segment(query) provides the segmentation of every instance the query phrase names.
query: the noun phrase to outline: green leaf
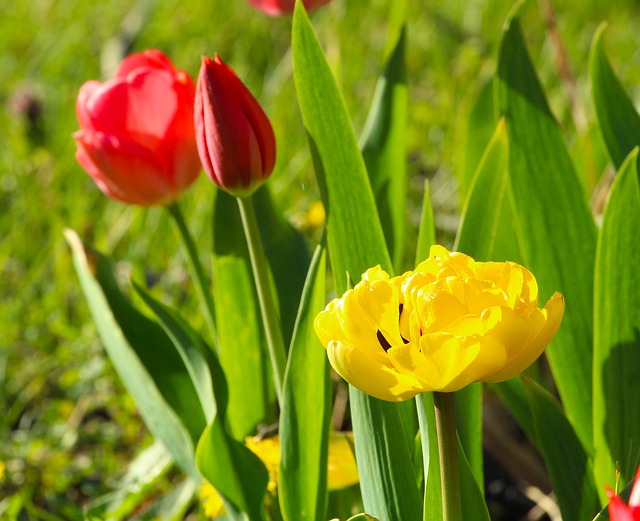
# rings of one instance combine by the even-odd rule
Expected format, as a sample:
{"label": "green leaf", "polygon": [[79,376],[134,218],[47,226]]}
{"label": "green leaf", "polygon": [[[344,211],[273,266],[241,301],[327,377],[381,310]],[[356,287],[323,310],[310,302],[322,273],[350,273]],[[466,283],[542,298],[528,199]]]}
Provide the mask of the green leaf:
{"label": "green leaf", "polygon": [[425,470],[425,478],[423,510],[423,521],[441,521],[443,517],[442,500],[442,491],[440,471],[440,460],[439,456],[433,393],[425,392],[416,396],[416,401],[422,445],[423,466]]}
{"label": "green leaf", "polygon": [[285,346],[290,342],[298,310],[298,306],[305,281],[310,261],[310,257],[305,240],[301,233],[289,223],[277,209],[273,202],[267,185],[263,185],[253,196],[256,215],[265,252],[273,278],[278,300],[279,314]]}
{"label": "green leaf", "polygon": [[84,247],[78,235],[71,230],[65,230],[65,237],[72,250],[75,267],[97,328],[104,346],[123,383],[134,399],[142,417],[152,434],[165,445],[180,468],[197,484],[200,480],[200,474],[194,464],[194,442],[205,427],[206,423],[197,393],[182,360],[168,337],[160,326],[135,309],[117,285],[109,259],[96,251]]}
{"label": "green leaf", "polygon": [[[304,125],[307,132],[314,161],[314,166],[327,216],[327,241],[336,289],[340,294],[347,289],[348,277],[357,279],[369,267],[379,264],[391,273],[391,264],[364,163],[341,95],[302,5],[299,1],[294,14],[292,46],[296,87]],[[370,397],[351,387],[350,394],[353,425],[362,492],[365,510],[387,521],[418,519],[421,515],[421,502],[411,470],[411,455],[397,405]]]}
{"label": "green leaf", "polygon": [[631,100],[612,69],[604,49],[603,36],[606,24],[602,24],[598,29],[594,37],[591,49],[589,65],[592,97],[600,130],[610,158],[616,168],[620,168],[625,159],[635,146],[640,145],[640,117],[636,111]]}
{"label": "green leaf", "polygon": [[525,390],[519,377],[515,377],[503,382],[496,384],[488,384],[489,388],[498,395],[500,399],[507,407],[527,436],[532,442],[536,442],[536,433],[534,421]]}
{"label": "green leaf", "polygon": [[214,274],[213,289],[216,306],[216,320],[218,332],[219,359],[225,373],[229,389],[229,404],[227,418],[231,434],[237,439],[242,439],[255,431],[256,425],[262,422],[269,423],[274,421],[273,405],[275,401],[275,394],[272,383],[270,362],[266,350],[261,318],[250,260],[237,202],[235,198],[219,190],[216,194],[213,222],[213,254]]}
{"label": "green leaf", "polygon": [[465,201],[468,196],[472,181],[478,169],[483,156],[494,134],[496,123],[493,81],[487,81],[482,87],[478,93],[474,93],[475,97],[468,116],[462,121],[459,142],[456,147],[457,151],[458,165],[456,172],[459,183],[461,200]]}
{"label": "green leaf", "polygon": [[462,518],[466,521],[490,521],[490,518],[484,496],[484,491],[473,471],[463,449],[460,439],[458,439],[458,452],[460,475],[461,510]]}
{"label": "green leaf", "polygon": [[389,251],[391,250],[394,268],[400,271],[405,240],[407,185],[407,157],[406,134],[408,111],[408,96],[406,80],[405,53],[406,36],[403,28],[388,61],[383,75],[378,82],[373,100],[361,139],[363,155]]}
{"label": "green leaf", "polygon": [[633,480],[640,456],[640,379],[638,374],[640,346],[640,245],[638,239],[638,224],[640,220],[640,188],[637,169],[637,147],[622,165],[612,186],[604,214],[598,242],[595,273],[594,312],[594,467],[602,501],[607,500],[603,485],[614,481],[618,464],[623,485]]}
{"label": "green leaf", "polygon": [[269,477],[267,470],[260,459],[242,443],[233,438],[226,427],[229,398],[229,391],[224,373],[216,356],[211,356],[209,363],[212,378],[216,409],[215,414],[200,439],[196,451],[195,459],[202,474],[216,489],[222,497],[230,518],[239,521],[245,521],[247,516],[250,521],[263,521],[264,499]]}
{"label": "green leaf", "polygon": [[500,47],[497,75],[499,109],[506,122],[509,144],[509,169],[524,263],[535,275],[539,284],[541,305],[557,290],[563,294],[567,303],[563,324],[547,352],[556,383],[568,415],[585,447],[590,451],[592,446],[591,412],[592,408],[592,335],[593,269],[595,257],[595,226],[558,125],[551,112],[525,46],[518,19],[514,18],[507,23]]}
{"label": "green leaf", "polygon": [[[508,156],[506,130],[501,120],[481,160],[468,192],[467,200],[464,206],[454,249],[465,253],[480,261],[495,260],[495,250],[497,245],[513,244],[514,235],[510,219],[506,221],[502,218],[504,213],[511,210],[511,203],[509,198],[504,195],[509,192],[507,161]],[[482,384],[473,384],[456,393],[456,405],[457,429],[467,457],[480,487],[483,488],[482,425]]]}
{"label": "green leaf", "polygon": [[430,247],[435,244],[436,240],[435,235],[435,229],[433,211],[430,198],[429,182],[425,179],[421,216],[415,261],[416,265],[426,259],[429,255]]}
{"label": "green leaf", "polygon": [[561,407],[549,393],[532,380],[522,377],[523,382],[529,401],[537,433],[536,440],[545,461],[563,518],[579,521],[590,521],[599,510],[598,496],[589,459],[574,429],[563,412]]}
{"label": "green leaf", "polygon": [[513,210],[508,164],[509,151],[507,131],[503,118],[498,124],[480,161],[469,188],[467,197],[464,204],[454,250],[466,253],[478,261],[520,261],[521,256],[518,244],[519,238],[514,227]]}
{"label": "green leaf", "polygon": [[326,255],[323,247],[319,246],[312,261],[300,305],[299,313],[290,348],[284,384],[282,413],[280,419],[280,437],[282,450],[279,477],[279,496],[282,513],[285,520],[296,521],[313,521],[326,518],[328,496],[327,491],[327,462],[329,427],[331,411],[331,389],[326,352],[318,339],[314,329],[314,317],[325,308]]}
{"label": "green leaf", "polygon": [[153,298],[139,285],[133,282],[133,286],[135,290],[145,303],[155,314],[164,330],[172,341],[186,368],[198,395],[200,405],[207,419],[210,420],[215,413],[216,406],[213,394],[213,386],[208,364],[206,357],[211,356],[210,348],[206,346],[199,336],[180,316],[167,306]]}
{"label": "green leaf", "polygon": [[[226,508],[233,520],[245,521],[245,513],[250,521],[264,521],[263,503],[269,477],[267,470],[261,460],[243,444],[232,438],[225,429],[224,422],[224,416],[219,409],[212,422],[206,429],[198,445],[196,452],[196,459],[198,467],[206,479],[215,487],[222,497]],[[215,371],[213,375],[215,381],[223,375],[220,368],[220,372]],[[217,400],[220,393],[216,392]]]}

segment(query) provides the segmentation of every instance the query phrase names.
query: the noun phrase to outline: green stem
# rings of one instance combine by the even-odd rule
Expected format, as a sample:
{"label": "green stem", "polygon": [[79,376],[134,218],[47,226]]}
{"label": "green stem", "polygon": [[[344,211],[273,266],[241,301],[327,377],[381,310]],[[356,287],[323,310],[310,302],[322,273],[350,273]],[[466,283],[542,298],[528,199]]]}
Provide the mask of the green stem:
{"label": "green stem", "polygon": [[443,521],[461,521],[460,483],[459,478],[459,473],[454,394],[450,393],[433,392],[434,400],[437,436],[440,461],[440,468],[442,491]]}
{"label": "green stem", "polygon": [[181,209],[176,201],[166,207],[174,222],[186,253],[188,267],[192,278],[194,282],[198,296],[204,309],[205,319],[212,337],[213,345],[217,347],[217,333],[215,325],[215,308],[211,290],[204,273],[194,241],[187,227]]}
{"label": "green stem", "polygon": [[244,228],[253,271],[270,356],[279,404],[282,404],[282,391],[286,361],[286,357],[280,322],[276,310],[270,282],[267,263],[261,239],[253,205],[252,197],[237,197],[241,216]]}

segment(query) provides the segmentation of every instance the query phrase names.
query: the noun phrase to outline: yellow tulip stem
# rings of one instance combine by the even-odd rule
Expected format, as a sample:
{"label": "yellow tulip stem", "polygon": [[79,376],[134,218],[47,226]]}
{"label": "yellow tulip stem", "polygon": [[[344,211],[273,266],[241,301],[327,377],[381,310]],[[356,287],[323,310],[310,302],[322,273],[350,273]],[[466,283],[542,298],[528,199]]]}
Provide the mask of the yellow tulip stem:
{"label": "yellow tulip stem", "polygon": [[237,197],[252,266],[267,342],[269,353],[271,360],[278,401],[282,405],[282,391],[286,361],[286,353],[279,319],[276,309],[270,281],[267,262],[254,210],[252,197]]}
{"label": "yellow tulip stem", "polygon": [[193,238],[187,226],[177,201],[165,207],[172,218],[183,246],[186,252],[187,263],[190,274],[195,285],[196,290],[204,312],[205,320],[211,334],[211,339],[213,343],[212,347],[216,349],[217,343],[217,331],[215,325],[215,309],[211,289],[204,273]]}
{"label": "yellow tulip stem", "polygon": [[433,392],[434,399],[436,426],[440,464],[440,471],[442,491],[443,521],[461,521],[461,510],[458,453],[456,428],[454,393]]}

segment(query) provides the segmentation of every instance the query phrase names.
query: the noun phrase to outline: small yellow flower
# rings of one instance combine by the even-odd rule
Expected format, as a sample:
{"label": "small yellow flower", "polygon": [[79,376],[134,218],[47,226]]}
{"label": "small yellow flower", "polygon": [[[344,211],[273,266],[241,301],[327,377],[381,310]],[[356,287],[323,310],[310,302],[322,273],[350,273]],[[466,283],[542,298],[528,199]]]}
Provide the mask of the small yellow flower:
{"label": "small yellow flower", "polygon": [[6,465],[4,461],[0,460],[0,484],[4,482],[5,473]]}
{"label": "small yellow flower", "polygon": [[543,309],[538,309],[538,288],[534,276],[520,265],[510,262],[477,262],[462,253],[451,253],[442,246],[432,246],[429,258],[418,265],[414,271],[392,278],[378,266],[367,270],[358,284],[338,299],[334,299],[315,319],[316,332],[327,351],[331,365],[347,381],[364,392],[378,398],[390,401],[406,400],[423,391],[453,392],[477,381],[500,382],[519,374],[538,358],[558,330],[564,311],[564,299],[559,292],[554,293]]}
{"label": "small yellow flower", "polygon": [[[328,454],[328,490],[338,490],[350,486],[359,482],[358,472],[353,451],[353,433],[332,433],[330,436]],[[268,471],[269,475],[268,490],[269,494],[266,499],[267,504],[276,493],[277,483],[281,454],[280,437],[276,435],[267,438],[255,437],[247,437],[244,444],[261,459]],[[205,479],[199,489],[199,494],[206,516],[212,519],[227,512],[221,498],[213,486]]]}
{"label": "small yellow flower", "polygon": [[199,494],[204,510],[205,515],[209,518],[214,518],[226,513],[226,511],[221,497],[215,488],[204,478],[201,486],[198,487]]}

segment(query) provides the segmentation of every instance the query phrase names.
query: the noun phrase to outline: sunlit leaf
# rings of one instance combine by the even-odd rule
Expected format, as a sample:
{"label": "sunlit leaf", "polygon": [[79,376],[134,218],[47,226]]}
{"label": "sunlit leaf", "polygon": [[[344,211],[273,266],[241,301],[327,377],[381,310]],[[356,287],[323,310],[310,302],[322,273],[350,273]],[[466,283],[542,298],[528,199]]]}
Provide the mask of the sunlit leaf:
{"label": "sunlit leaf", "polygon": [[547,351],[553,374],[568,415],[585,447],[590,451],[592,444],[591,414],[592,408],[592,335],[593,271],[595,256],[595,226],[558,125],[552,114],[524,43],[518,19],[514,18],[507,22],[500,47],[497,75],[499,110],[505,120],[509,145],[509,173],[515,204],[523,262],[535,274],[540,290],[540,301],[543,305],[555,290],[561,292],[568,303],[560,330]]}
{"label": "sunlit leaf", "polygon": [[640,145],[640,117],[635,109],[631,100],[612,69],[604,49],[603,37],[606,24],[602,24],[595,34],[591,49],[589,66],[593,104],[596,110],[598,124],[610,158],[616,168],[620,168],[625,159],[635,146]]}
{"label": "sunlit leaf", "polygon": [[362,144],[362,153],[370,180],[388,247],[396,270],[400,271],[405,242],[407,183],[407,156],[406,133],[408,105],[405,59],[405,30],[400,33],[395,47],[387,62],[384,73],[378,82],[368,117],[361,140]]}
{"label": "sunlit leaf", "polygon": [[84,247],[78,235],[69,229],[64,233],[73,253],[74,264],[102,342],[123,383],[134,399],[142,417],[152,434],[164,444],[183,471],[197,483],[202,479],[194,464],[194,442],[207,424],[195,387],[183,362],[169,338],[160,326],[135,309],[117,285],[109,259],[96,251]]}
{"label": "sunlit leaf", "polygon": [[[292,46],[296,87],[304,125],[308,135],[314,166],[327,216],[327,242],[336,289],[341,293],[347,289],[348,277],[357,279],[367,268],[379,264],[391,273],[392,268],[363,160],[341,95],[302,5],[299,1],[294,14]],[[411,457],[397,406],[372,398],[350,387],[351,408],[357,458],[361,479],[361,487],[365,510],[383,519],[418,519],[421,515],[421,502],[411,470]]]}
{"label": "sunlit leaf", "polygon": [[327,459],[330,413],[332,407],[327,356],[317,337],[313,325],[315,317],[325,306],[325,295],[326,255],[323,247],[319,246],[313,259],[301,301],[298,318],[290,347],[283,392],[283,405],[280,420],[280,436],[282,451],[279,477],[279,491],[280,503],[284,519],[288,521],[313,521],[326,518],[327,500]]}

